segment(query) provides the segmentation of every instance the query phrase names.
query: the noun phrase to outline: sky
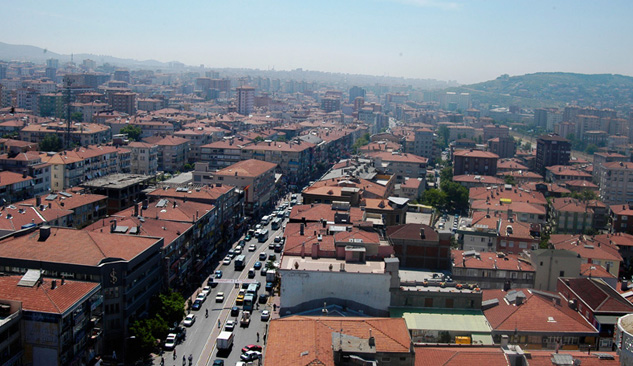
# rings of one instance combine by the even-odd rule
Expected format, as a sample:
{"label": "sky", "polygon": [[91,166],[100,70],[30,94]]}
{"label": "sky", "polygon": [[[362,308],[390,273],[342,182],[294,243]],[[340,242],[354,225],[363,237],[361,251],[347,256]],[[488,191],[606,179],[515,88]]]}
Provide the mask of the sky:
{"label": "sky", "polygon": [[308,70],[457,81],[466,84],[490,80],[503,74],[516,75],[538,72],[610,73],[633,76],[633,0],[592,1],[488,0],[453,1],[430,0],[291,0],[119,1],[18,1],[0,0],[5,15],[0,23],[0,42],[37,46],[61,54],[88,53],[141,60],[178,61],[190,65],[221,68],[225,67],[286,70],[301,68]]}

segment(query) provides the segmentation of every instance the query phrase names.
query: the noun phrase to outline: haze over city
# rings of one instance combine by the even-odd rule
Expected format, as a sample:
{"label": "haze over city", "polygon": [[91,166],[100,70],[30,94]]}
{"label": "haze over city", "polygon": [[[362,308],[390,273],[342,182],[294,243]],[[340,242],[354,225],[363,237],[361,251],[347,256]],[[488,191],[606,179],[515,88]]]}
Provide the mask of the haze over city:
{"label": "haze over city", "polygon": [[169,1],[64,3],[43,1],[6,2],[3,6],[6,16],[0,27],[4,42],[37,46],[60,54],[89,53],[141,60],[179,61],[189,65],[286,70],[298,68],[321,71],[445,80],[454,80],[463,84],[485,81],[503,74],[515,75],[545,71],[633,74],[631,38],[633,26],[629,20],[632,6],[628,1],[595,2],[499,1],[367,0],[307,2],[283,1],[200,1],[185,4]]}

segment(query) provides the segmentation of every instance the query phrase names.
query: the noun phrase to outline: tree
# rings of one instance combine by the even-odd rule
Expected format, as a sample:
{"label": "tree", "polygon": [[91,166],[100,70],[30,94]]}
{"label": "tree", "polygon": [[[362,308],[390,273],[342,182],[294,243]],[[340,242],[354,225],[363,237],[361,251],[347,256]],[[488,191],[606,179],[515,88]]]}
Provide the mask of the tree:
{"label": "tree", "polygon": [[440,183],[449,182],[451,182],[453,178],[453,171],[451,167],[447,166],[440,171]]}
{"label": "tree", "polygon": [[138,141],[142,133],[142,129],[138,126],[133,126],[135,125],[128,124],[127,126],[123,127],[120,131],[120,133],[125,134],[127,134],[129,140]]}
{"label": "tree", "polygon": [[364,135],[357,139],[354,143],[352,147],[355,154],[357,153],[359,148],[368,144],[369,144],[370,138],[370,137],[369,133],[365,133]]}
{"label": "tree", "polygon": [[47,134],[42,140],[39,144],[41,152],[42,151],[60,152],[63,148],[63,143],[60,137],[56,134]]}
{"label": "tree", "polygon": [[166,293],[159,295],[159,301],[160,306],[158,310],[158,315],[165,320],[168,324],[172,324],[181,321],[185,315],[184,306],[185,308],[185,301],[183,297],[180,293],[170,290]]}
{"label": "tree", "polygon": [[450,181],[444,181],[440,184],[442,192],[443,192],[447,198],[447,206],[453,210],[464,211],[468,209],[468,204],[469,194],[468,189],[461,185],[461,184]]}
{"label": "tree", "polygon": [[505,184],[517,185],[516,184],[516,182],[513,176],[509,175],[505,175],[504,180]]}
{"label": "tree", "polygon": [[548,232],[544,232],[543,234],[542,232],[541,238],[539,244],[539,248],[543,249],[547,249],[549,246],[550,235]]}
{"label": "tree", "polygon": [[284,135],[280,135],[282,136],[278,136],[276,139],[277,142],[286,142],[287,140],[286,136]]}
{"label": "tree", "polygon": [[189,163],[185,163],[184,166],[184,170],[186,171],[190,171],[195,169],[195,168],[194,164]]}
{"label": "tree", "polygon": [[597,150],[598,152],[599,147],[597,145],[593,144],[588,144],[585,150],[586,153],[590,155],[593,155]]}
{"label": "tree", "polygon": [[259,136],[255,137],[253,141],[257,142],[261,142],[265,140],[264,139],[262,136]]}
{"label": "tree", "polygon": [[78,122],[83,122],[83,113],[79,112],[72,112],[70,116],[71,121]]}
{"label": "tree", "polygon": [[438,138],[437,142],[438,146],[442,150],[448,147],[450,132],[447,126],[441,126],[438,130]]}
{"label": "tree", "polygon": [[447,203],[447,198],[446,194],[438,189],[428,189],[422,194],[421,199],[422,204],[434,207],[435,209],[442,210],[446,209]]}

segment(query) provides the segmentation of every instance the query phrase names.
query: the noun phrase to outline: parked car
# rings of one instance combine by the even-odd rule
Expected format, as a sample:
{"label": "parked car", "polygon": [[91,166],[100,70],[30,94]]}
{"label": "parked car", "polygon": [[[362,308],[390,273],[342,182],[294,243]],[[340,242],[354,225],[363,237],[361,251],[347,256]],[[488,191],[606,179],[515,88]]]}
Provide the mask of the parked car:
{"label": "parked car", "polygon": [[270,318],[270,314],[269,310],[263,310],[261,314],[261,321],[268,321]]}
{"label": "parked car", "polygon": [[251,344],[242,348],[242,353],[245,353],[249,351],[262,351],[262,347],[259,345]]}
{"label": "parked car", "polygon": [[244,240],[248,242],[249,241],[253,238],[252,237],[250,234],[248,234],[246,235]]}
{"label": "parked car", "polygon": [[177,335],[174,333],[169,333],[171,334],[168,334],[166,340],[165,338],[164,348],[167,350],[172,350],[174,349],[176,345],[176,341]]}
{"label": "parked car", "polygon": [[244,361],[249,361],[256,360],[261,357],[261,352],[257,351],[248,351],[240,356],[240,359]]}
{"label": "parked car", "polygon": [[274,242],[277,243],[281,242],[281,236],[277,236],[274,238]]}
{"label": "parked car", "polygon": [[219,279],[222,278],[223,272],[222,270],[216,270],[215,273],[215,278]]}
{"label": "parked car", "polygon": [[243,239],[239,241],[238,244],[240,246],[244,247],[246,243],[247,242]]}
{"label": "parked car", "polygon": [[198,310],[200,309],[202,305],[202,301],[201,301],[197,299],[193,302],[192,306],[192,310]]}
{"label": "parked car", "polygon": [[260,294],[259,296],[259,300],[258,300],[260,304],[266,304],[267,302],[268,296],[265,294]]}
{"label": "parked car", "polygon": [[211,287],[209,286],[205,286],[201,292],[201,294],[204,294],[205,295],[205,299],[206,299],[211,291]]}
{"label": "parked car", "polygon": [[266,267],[262,267],[260,271],[260,275],[265,276],[266,276],[266,274],[268,270]]}
{"label": "parked car", "polygon": [[214,366],[224,366],[224,360],[219,359],[215,359],[217,360],[214,360],[213,365]]}
{"label": "parked car", "polygon": [[224,264],[222,265],[230,265],[231,263],[232,258],[227,256],[228,257],[225,257],[222,263]]}
{"label": "parked car", "polygon": [[183,325],[190,327],[191,326],[195,323],[196,318],[195,314],[188,314],[185,318],[183,322]]}
{"label": "parked car", "polygon": [[198,301],[201,301],[203,304],[206,299],[206,296],[202,293],[201,293],[197,296],[196,301],[200,300]]}

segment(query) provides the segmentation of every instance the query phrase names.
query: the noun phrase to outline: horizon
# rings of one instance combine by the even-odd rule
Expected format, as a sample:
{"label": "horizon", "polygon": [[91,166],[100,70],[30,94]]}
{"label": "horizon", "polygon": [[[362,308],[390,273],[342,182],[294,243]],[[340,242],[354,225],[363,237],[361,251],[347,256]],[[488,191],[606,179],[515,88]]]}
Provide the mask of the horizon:
{"label": "horizon", "polygon": [[513,76],[545,72],[633,75],[631,40],[633,27],[627,19],[633,4],[622,1],[609,2],[609,6],[588,1],[551,3],[543,1],[512,3],[500,1],[373,0],[369,1],[351,0],[299,4],[283,0],[261,3],[247,0],[222,3],[195,2],[184,7],[164,1],[153,2],[151,8],[141,3],[75,4],[62,5],[39,1],[5,4],[7,13],[14,15],[0,25],[5,34],[15,35],[5,43],[38,47],[59,54],[92,54],[141,61],[180,62],[193,67],[290,71],[298,69],[309,71],[436,80],[469,84],[493,80],[504,73]]}

